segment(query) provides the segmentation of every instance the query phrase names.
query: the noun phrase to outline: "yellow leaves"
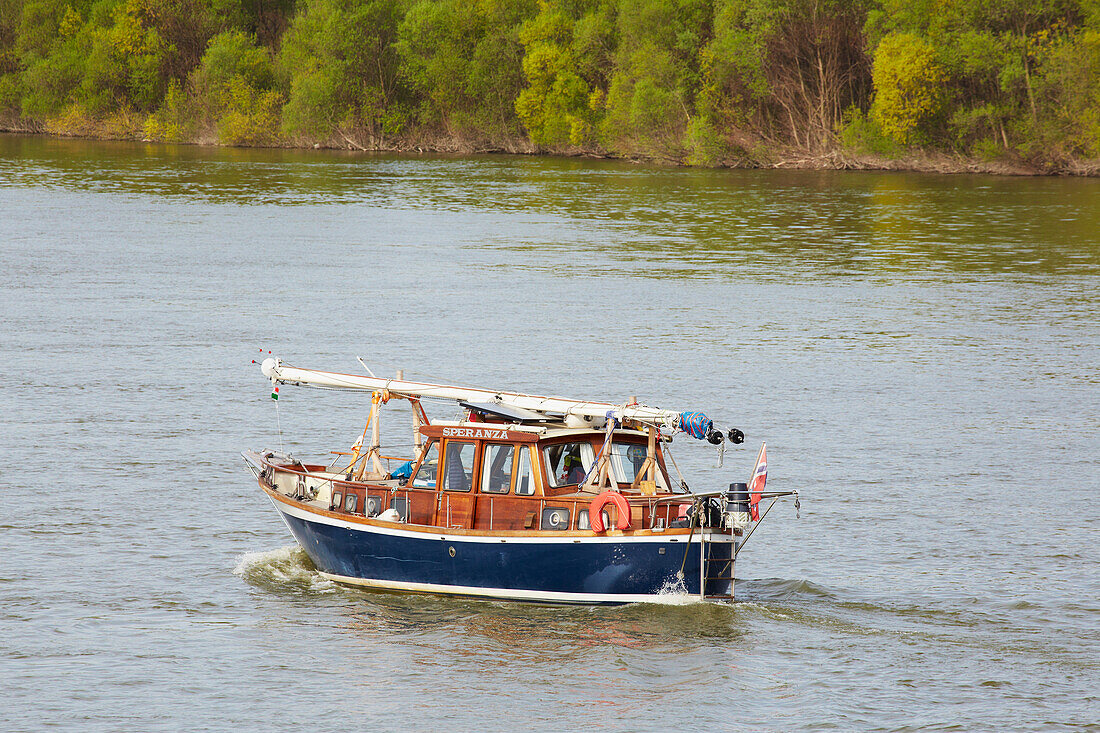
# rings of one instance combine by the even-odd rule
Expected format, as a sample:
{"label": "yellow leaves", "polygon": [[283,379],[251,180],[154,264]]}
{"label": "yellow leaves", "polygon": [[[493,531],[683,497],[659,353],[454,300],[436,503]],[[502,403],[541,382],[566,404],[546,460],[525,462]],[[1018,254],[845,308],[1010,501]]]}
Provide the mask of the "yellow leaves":
{"label": "yellow leaves", "polygon": [[81,16],[73,9],[71,5],[67,5],[64,12],[62,19],[59,25],[58,33],[63,38],[70,38],[76,36],[82,27],[84,22]]}
{"label": "yellow leaves", "polygon": [[593,133],[591,125],[587,121],[570,114],[564,115],[570,126],[569,139],[571,144],[579,146],[589,141]]}
{"label": "yellow leaves", "polygon": [[159,34],[152,26],[157,16],[156,6],[150,0],[127,0],[114,8],[113,14],[114,24],[112,31],[113,48],[121,57],[159,53],[161,44]]}
{"label": "yellow leaves", "polygon": [[262,91],[253,87],[242,77],[238,75],[232,78],[227,86],[226,92],[227,104],[217,124],[219,143],[231,145],[261,145],[276,142],[283,97],[278,91]]}
{"label": "yellow leaves", "polygon": [[600,112],[605,108],[606,100],[606,93],[601,88],[597,88],[588,96],[588,108],[594,112]]}
{"label": "yellow leaves", "polygon": [[875,98],[871,110],[872,118],[887,136],[905,146],[919,141],[922,127],[939,115],[943,102],[943,86],[946,80],[945,74],[937,59],[935,50],[929,43],[914,35],[905,33],[894,33],[885,37],[876,50],[872,73],[875,90]]}

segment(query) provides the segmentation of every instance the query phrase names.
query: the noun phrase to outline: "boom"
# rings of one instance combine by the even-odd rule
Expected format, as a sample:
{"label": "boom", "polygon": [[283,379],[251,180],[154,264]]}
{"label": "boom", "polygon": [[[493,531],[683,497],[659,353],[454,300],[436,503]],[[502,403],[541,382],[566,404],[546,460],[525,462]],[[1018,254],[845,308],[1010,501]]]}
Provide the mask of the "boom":
{"label": "boom", "polygon": [[618,405],[613,403],[538,396],[511,392],[410,381],[321,371],[290,366],[275,358],[267,358],[261,365],[262,373],[276,384],[311,385],[339,389],[370,391],[387,391],[397,396],[448,399],[459,401],[484,401],[542,413],[552,413],[570,417],[604,419],[609,411],[616,418],[663,429],[669,434],[682,429],[681,412],[660,409],[640,404]]}

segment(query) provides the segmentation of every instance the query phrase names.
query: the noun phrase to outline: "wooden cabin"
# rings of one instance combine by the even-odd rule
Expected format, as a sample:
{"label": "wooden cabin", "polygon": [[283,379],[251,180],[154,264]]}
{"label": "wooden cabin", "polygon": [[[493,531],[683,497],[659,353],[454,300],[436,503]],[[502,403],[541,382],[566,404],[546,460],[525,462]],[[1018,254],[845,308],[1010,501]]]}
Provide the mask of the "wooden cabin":
{"label": "wooden cabin", "polygon": [[604,430],[567,427],[562,423],[529,425],[487,420],[472,410],[470,421],[438,422],[418,428],[424,442],[407,479],[353,480],[350,474],[334,474],[322,466],[278,466],[278,471],[299,475],[297,479],[274,482],[281,493],[293,493],[336,514],[472,532],[569,532],[592,536],[589,509],[592,501],[610,489],[620,493],[629,503],[629,526],[622,530],[621,506],[607,502],[601,517],[608,533],[655,531],[688,526],[683,514],[693,501],[670,480],[661,445],[652,430],[616,429],[609,439]]}

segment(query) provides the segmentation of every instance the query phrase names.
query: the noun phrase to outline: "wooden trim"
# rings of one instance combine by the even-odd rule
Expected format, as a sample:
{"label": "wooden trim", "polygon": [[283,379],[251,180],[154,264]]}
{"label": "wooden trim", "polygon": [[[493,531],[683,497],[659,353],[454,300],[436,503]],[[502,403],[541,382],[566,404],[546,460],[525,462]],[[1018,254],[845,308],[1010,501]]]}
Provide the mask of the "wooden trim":
{"label": "wooden trim", "polygon": [[425,525],[387,522],[371,518],[323,509],[294,500],[266,486],[263,482],[258,481],[260,488],[271,498],[281,503],[309,513],[332,518],[351,524],[389,528],[398,528],[403,531],[437,536],[441,533],[458,536],[481,537],[525,537],[536,538],[561,537],[590,538],[595,536],[606,537],[622,536],[627,537],[668,537],[675,538],[686,537],[689,533],[689,528],[667,528],[661,532],[645,529],[631,529],[626,532],[612,528],[598,536],[588,530],[547,531],[535,530],[478,530],[450,528],[438,525]]}

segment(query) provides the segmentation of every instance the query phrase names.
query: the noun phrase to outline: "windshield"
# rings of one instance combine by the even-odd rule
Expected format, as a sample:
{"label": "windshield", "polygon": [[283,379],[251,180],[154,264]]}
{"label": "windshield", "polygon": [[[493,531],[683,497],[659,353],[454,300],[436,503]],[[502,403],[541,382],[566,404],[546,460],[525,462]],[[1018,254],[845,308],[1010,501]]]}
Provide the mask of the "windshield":
{"label": "windshield", "polygon": [[438,444],[433,441],[429,446],[425,457],[421,464],[419,469],[410,482],[411,486],[416,487],[435,488],[436,484],[436,477],[438,466]]}
{"label": "windshield", "polygon": [[[647,454],[647,447],[643,444],[612,442],[611,459],[617,481],[621,483],[633,483],[644,465]],[[657,488],[661,490],[668,490],[663,473],[658,464],[655,468],[654,476]]]}

